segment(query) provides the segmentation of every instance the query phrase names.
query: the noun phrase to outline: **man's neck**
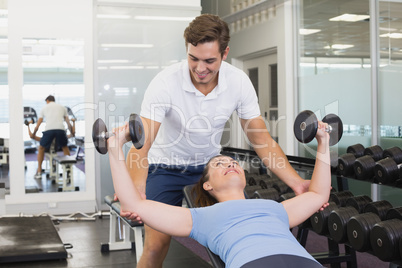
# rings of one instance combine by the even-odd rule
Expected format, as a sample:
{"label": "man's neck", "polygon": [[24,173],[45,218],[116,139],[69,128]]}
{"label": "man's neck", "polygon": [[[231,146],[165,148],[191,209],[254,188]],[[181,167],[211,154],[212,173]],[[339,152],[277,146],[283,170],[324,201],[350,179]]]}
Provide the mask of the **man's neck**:
{"label": "man's neck", "polygon": [[200,83],[195,84],[193,80],[193,83],[194,85],[198,91],[199,91],[206,96],[211,92],[212,92],[214,88],[218,85],[218,75],[214,80],[209,82],[209,83],[204,84]]}

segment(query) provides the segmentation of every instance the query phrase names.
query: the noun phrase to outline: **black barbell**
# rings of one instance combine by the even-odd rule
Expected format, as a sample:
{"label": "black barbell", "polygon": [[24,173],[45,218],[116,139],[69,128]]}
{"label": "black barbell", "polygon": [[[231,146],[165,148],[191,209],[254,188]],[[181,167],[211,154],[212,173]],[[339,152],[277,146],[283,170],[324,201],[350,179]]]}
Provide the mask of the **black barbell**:
{"label": "black barbell", "polygon": [[[114,134],[107,131],[107,127],[102,119],[98,118],[93,124],[92,133],[92,139],[96,149],[99,153],[104,154],[108,153],[107,141],[109,137],[114,136]],[[128,130],[126,132],[126,139],[129,138],[132,142],[136,149],[140,149],[143,147],[145,138],[144,135],[144,128],[140,116],[136,114],[131,114],[129,118],[128,126]]]}
{"label": "black barbell", "polygon": [[[294,125],[294,133],[297,140],[302,143],[308,143],[312,141],[316,135],[318,127],[318,120],[316,116],[311,110],[306,110],[299,113],[295,120]],[[343,124],[341,120],[337,115],[333,114],[327,114],[321,121],[328,124],[328,126],[325,130],[330,136],[329,145],[332,146],[338,143],[341,138],[343,134]]]}

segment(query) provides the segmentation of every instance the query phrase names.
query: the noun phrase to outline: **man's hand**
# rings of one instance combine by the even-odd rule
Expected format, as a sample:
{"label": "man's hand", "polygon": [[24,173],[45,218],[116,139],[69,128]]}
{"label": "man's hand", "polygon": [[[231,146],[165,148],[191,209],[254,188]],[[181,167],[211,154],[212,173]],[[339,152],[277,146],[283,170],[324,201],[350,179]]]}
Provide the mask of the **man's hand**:
{"label": "man's hand", "polygon": [[[124,211],[120,211],[120,216],[132,221],[136,221],[141,224],[142,222],[143,224],[141,217],[137,214],[133,212]],[[114,199],[113,199],[116,203],[118,200],[118,198],[116,194],[114,194]],[[140,193],[142,198],[145,199],[145,193],[144,195],[141,191]]]}
{"label": "man's hand", "polygon": [[137,221],[139,223],[143,223],[140,217],[139,215],[138,217],[138,214],[130,212],[121,211],[120,214],[121,217],[124,217],[132,221]]}
{"label": "man's hand", "polygon": [[329,204],[328,202],[326,203],[324,203],[320,209],[319,210],[319,211],[323,211]]}
{"label": "man's hand", "polygon": [[297,186],[298,187],[292,190],[295,192],[296,196],[297,195],[307,192],[308,192],[310,184],[311,181],[309,180],[304,180]]}
{"label": "man's hand", "polygon": [[[298,195],[308,191],[310,184],[311,181],[309,180],[304,180],[299,186],[295,191],[294,189],[295,194]],[[328,202],[323,204],[319,211],[321,211],[325,209],[329,204]]]}

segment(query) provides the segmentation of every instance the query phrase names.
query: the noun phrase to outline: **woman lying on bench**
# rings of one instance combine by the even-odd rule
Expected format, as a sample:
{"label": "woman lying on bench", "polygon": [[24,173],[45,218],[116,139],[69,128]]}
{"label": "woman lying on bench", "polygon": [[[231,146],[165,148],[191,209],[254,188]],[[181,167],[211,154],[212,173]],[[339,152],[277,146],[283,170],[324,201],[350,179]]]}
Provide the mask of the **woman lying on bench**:
{"label": "woman lying on bench", "polygon": [[310,186],[309,191],[279,203],[271,200],[257,199],[245,199],[244,190],[246,183],[244,171],[235,160],[226,156],[217,156],[210,159],[198,184],[199,192],[204,192],[211,196],[217,203],[211,206],[191,209],[163,204],[155,201],[143,200],[133,183],[126,167],[122,147],[126,142],[123,127],[120,133],[108,139],[110,163],[114,187],[121,204],[122,210],[136,212],[144,223],[161,232],[174,236],[190,236],[219,256],[225,263],[227,267],[240,267],[244,268],[265,267],[304,267],[309,268],[322,267],[297,241],[289,229],[298,225],[303,222],[322,207],[329,199],[331,184],[329,146],[329,136],[324,130],[326,125],[320,121],[316,137],[318,142],[316,162]]}

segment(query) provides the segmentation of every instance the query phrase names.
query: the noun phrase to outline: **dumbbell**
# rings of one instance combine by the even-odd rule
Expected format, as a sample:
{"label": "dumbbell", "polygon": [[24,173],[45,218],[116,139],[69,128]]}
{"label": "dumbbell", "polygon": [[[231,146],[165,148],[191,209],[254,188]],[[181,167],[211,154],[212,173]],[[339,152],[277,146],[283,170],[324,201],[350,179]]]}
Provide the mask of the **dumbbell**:
{"label": "dumbbell", "polygon": [[268,189],[264,189],[260,188],[262,189],[257,189],[253,194],[253,199],[267,199],[276,201],[280,198],[279,194],[277,190],[273,188]]}
{"label": "dumbbell", "polygon": [[335,242],[339,243],[343,243],[347,241],[347,236],[346,227],[348,222],[351,217],[356,215],[362,212],[365,205],[372,202],[371,198],[365,195],[356,196],[350,197],[346,200],[345,207],[340,207],[333,210],[330,214],[328,218],[328,225],[329,233],[331,237]]}
{"label": "dumbbell", "polygon": [[375,224],[372,229],[370,233],[370,238],[371,246],[373,250],[375,255],[380,259],[384,261],[391,261],[395,260],[400,259],[400,246],[399,242],[402,236],[402,206],[397,208],[392,208],[388,210],[386,216],[386,220]]}
{"label": "dumbbell", "polygon": [[286,200],[290,199],[296,196],[296,195],[293,191],[291,192],[285,193],[280,195],[278,200],[276,201],[281,202],[282,202]]}
{"label": "dumbbell", "polygon": [[253,174],[248,176],[247,177],[247,181],[248,185],[252,186],[257,185],[262,185],[259,183],[263,180],[269,180],[271,179],[269,175],[267,174]]}
{"label": "dumbbell", "polygon": [[[136,114],[131,114],[129,118],[128,129],[126,132],[126,138],[130,138],[132,142],[136,149],[140,149],[143,147],[145,138],[144,133],[144,128],[140,116]],[[96,149],[100,154],[106,154],[108,150],[107,146],[107,142],[108,138],[114,135],[113,133],[109,133],[105,124],[102,119],[98,118],[93,124],[92,133],[92,139]]]}
{"label": "dumbbell", "polygon": [[379,160],[375,165],[374,170],[375,176],[378,182],[383,184],[387,184],[392,183],[399,178],[399,171],[402,165],[402,149],[398,147],[394,147],[384,150],[383,159]]}
{"label": "dumbbell", "polygon": [[322,211],[319,211],[315,213],[311,216],[311,221],[312,227],[315,232],[319,234],[329,234],[328,223],[328,218],[331,212],[336,208],[345,206],[347,198],[353,197],[353,194],[349,191],[343,191],[339,192],[331,192],[330,195],[328,203],[331,204]]}
{"label": "dumbbell", "polygon": [[319,211],[314,213],[310,218],[312,229],[318,234],[324,235],[329,234],[328,223],[328,218],[332,211],[338,207],[342,207],[346,204],[346,200],[350,197],[354,196],[353,195],[350,191],[343,191],[341,192],[335,192],[330,194],[329,201],[328,200],[329,205],[322,210]]}
{"label": "dumbbell", "polygon": [[356,160],[353,166],[354,168],[354,172],[357,178],[363,180],[371,180],[374,176],[374,169],[376,162],[383,158],[383,150],[380,146],[376,145],[375,145],[365,149],[364,156],[361,157],[357,159]]}
{"label": "dumbbell", "polygon": [[364,155],[364,151],[365,149],[363,145],[361,144],[356,144],[347,147],[346,154],[343,155],[338,158],[338,164],[337,169],[339,174],[344,176],[348,176],[353,175],[354,171],[353,166],[356,159]]}
{"label": "dumbbell", "polygon": [[386,219],[387,211],[392,208],[392,204],[385,200],[380,201],[372,202],[366,205],[362,214],[359,214],[350,218],[347,224],[347,235],[349,243],[354,249],[360,252],[364,252],[371,249],[370,237],[370,233],[375,224],[381,221]]}
{"label": "dumbbell", "polygon": [[272,185],[272,187],[278,191],[280,195],[292,192],[292,190],[287,184],[280,180],[276,180]]}
{"label": "dumbbell", "polygon": [[29,121],[26,119],[25,118],[24,124],[28,126],[30,124],[34,124],[35,123],[35,119],[33,118],[32,117],[30,121]]}
{"label": "dumbbell", "polygon": [[[305,110],[298,114],[294,123],[294,133],[297,140],[302,143],[308,143],[312,141],[316,135],[318,127],[318,120],[316,116],[313,112],[309,110]],[[341,120],[337,115],[333,114],[327,114],[321,121],[328,124],[328,126],[325,130],[330,136],[329,145],[332,146],[338,143],[341,138],[343,134],[343,124]]]}
{"label": "dumbbell", "polygon": [[247,199],[250,199],[254,197],[255,190],[256,191],[261,189],[263,188],[259,185],[255,185],[251,186],[246,186],[244,189],[245,195]]}

